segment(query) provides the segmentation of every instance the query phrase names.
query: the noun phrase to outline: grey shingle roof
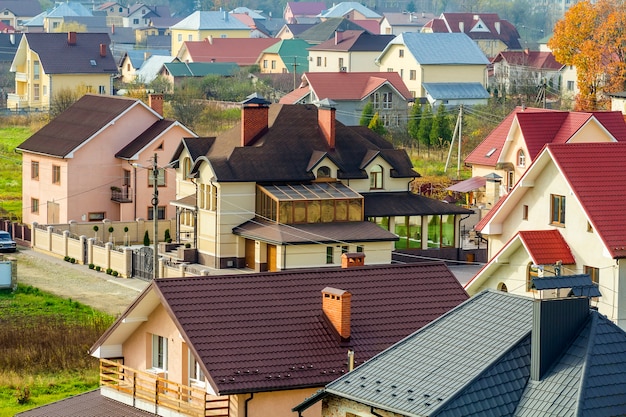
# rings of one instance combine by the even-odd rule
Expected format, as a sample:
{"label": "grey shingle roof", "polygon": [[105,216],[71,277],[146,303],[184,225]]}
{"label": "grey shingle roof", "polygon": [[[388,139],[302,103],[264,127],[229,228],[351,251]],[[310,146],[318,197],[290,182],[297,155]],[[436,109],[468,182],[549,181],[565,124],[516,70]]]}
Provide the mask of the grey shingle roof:
{"label": "grey shingle roof", "polygon": [[490,95],[481,83],[473,82],[459,82],[457,83],[422,83],[424,88],[430,96],[437,100],[454,99],[485,99],[490,97]]}
{"label": "grey shingle roof", "polygon": [[484,54],[473,40],[463,33],[428,33],[406,32],[397,36],[390,44],[404,44],[420,65],[434,65],[438,64],[461,65],[487,65],[489,62]]}
{"label": "grey shingle roof", "polygon": [[14,14],[19,17],[23,17],[34,16],[42,12],[41,4],[36,0],[2,0],[0,3],[0,10],[9,10]]}
{"label": "grey shingle roof", "polygon": [[471,214],[473,211],[456,205],[447,203],[420,195],[415,194],[407,191],[408,192],[365,193],[361,193],[364,198],[364,213],[365,217],[379,217],[392,215],[394,216],[417,215],[452,214]]}
{"label": "grey shingle roof", "polygon": [[592,282],[591,277],[587,274],[580,274],[576,275],[534,278],[532,282],[532,287],[538,290],[554,289],[567,288],[571,288],[575,295],[583,295],[593,297],[598,297],[602,295],[597,286]]}
{"label": "grey shingle roof", "polygon": [[187,17],[171,27],[171,29],[194,30],[221,29],[225,30],[232,29],[249,29],[248,26],[237,19],[229,15],[229,13],[224,11],[196,11]]}

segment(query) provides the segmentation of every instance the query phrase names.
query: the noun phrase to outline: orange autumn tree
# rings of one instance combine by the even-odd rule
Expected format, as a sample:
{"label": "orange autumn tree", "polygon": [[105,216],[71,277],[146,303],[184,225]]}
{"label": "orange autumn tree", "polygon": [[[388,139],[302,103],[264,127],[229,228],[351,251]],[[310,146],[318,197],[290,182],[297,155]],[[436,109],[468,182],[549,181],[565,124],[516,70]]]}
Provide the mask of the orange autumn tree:
{"label": "orange autumn tree", "polygon": [[594,110],[607,108],[608,102],[607,93],[623,91],[626,78],[626,67],[624,63],[626,56],[626,34],[624,30],[626,22],[626,6],[620,0],[600,0],[595,4],[585,1],[575,4],[555,26],[554,33],[548,44],[558,62],[576,67],[578,85],[580,92],[576,99],[575,110]]}

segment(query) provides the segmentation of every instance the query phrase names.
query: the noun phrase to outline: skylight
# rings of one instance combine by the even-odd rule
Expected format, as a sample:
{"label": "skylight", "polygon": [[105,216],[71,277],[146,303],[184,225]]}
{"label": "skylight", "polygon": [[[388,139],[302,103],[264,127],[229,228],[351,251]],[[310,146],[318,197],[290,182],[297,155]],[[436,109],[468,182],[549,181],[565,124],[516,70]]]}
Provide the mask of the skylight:
{"label": "skylight", "polygon": [[97,65],[96,60],[92,59],[90,61],[91,66],[95,66]]}
{"label": "skylight", "polygon": [[491,149],[487,152],[485,156],[488,157],[492,156],[495,152],[497,149],[498,148],[493,148]]}

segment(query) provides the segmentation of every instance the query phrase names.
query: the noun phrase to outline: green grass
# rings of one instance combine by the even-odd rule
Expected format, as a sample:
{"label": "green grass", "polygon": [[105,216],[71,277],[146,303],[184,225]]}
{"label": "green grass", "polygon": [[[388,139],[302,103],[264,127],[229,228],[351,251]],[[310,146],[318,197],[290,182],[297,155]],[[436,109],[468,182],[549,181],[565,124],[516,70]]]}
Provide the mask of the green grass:
{"label": "green grass", "polygon": [[[2,351],[0,358],[0,417],[4,417],[93,389],[98,387],[98,361],[87,354],[87,350],[112,322],[114,318],[75,301],[54,296],[29,286],[19,286],[15,293],[5,290],[0,291],[0,344]],[[18,400],[20,396],[24,400],[21,405]]]}
{"label": "green grass", "polygon": [[22,216],[22,202],[21,198],[22,192],[22,168],[21,155],[15,152],[15,148],[33,134],[33,128],[26,126],[5,126],[6,121],[0,119],[0,183],[2,186],[0,189],[0,216],[7,217],[20,220]]}

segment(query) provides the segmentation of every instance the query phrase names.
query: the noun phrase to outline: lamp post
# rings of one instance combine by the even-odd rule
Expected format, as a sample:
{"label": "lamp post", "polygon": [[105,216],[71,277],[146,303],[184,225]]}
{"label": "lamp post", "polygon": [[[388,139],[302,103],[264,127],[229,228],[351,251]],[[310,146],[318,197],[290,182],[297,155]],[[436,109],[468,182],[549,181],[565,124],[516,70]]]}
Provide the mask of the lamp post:
{"label": "lamp post", "polygon": [[152,200],[153,212],[153,237],[154,241],[153,266],[153,279],[158,279],[158,201],[158,176],[157,153],[154,153],[153,164],[152,171],[153,169],[153,196]]}

